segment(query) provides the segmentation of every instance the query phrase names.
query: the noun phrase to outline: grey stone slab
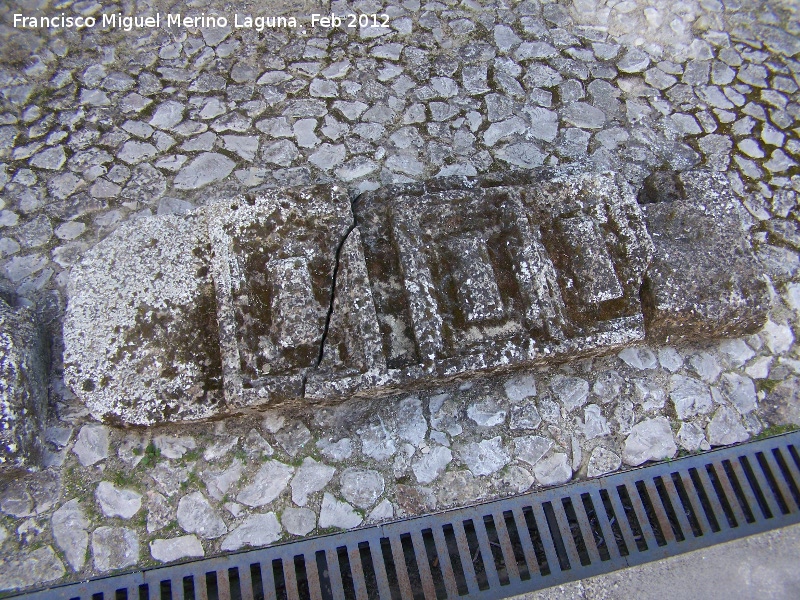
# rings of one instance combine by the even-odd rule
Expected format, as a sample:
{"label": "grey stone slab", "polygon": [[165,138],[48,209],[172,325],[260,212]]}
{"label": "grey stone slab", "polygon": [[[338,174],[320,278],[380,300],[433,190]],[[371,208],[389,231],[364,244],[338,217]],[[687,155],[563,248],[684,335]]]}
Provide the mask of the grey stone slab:
{"label": "grey stone slab", "polygon": [[178,503],[177,516],[178,524],[188,533],[194,533],[205,539],[212,539],[220,537],[229,531],[221,517],[201,492],[193,492],[182,497]]}
{"label": "grey stone slab", "polygon": [[728,445],[745,441],[750,437],[742,423],[741,419],[737,411],[728,406],[720,406],[714,414],[706,429],[708,442],[712,446]]}
{"label": "grey stone slab", "polygon": [[593,478],[598,477],[617,470],[621,467],[621,457],[614,452],[602,446],[598,446],[593,449],[589,459],[587,470],[587,477]]}
{"label": "grey stone slab", "polygon": [[362,523],[363,519],[353,508],[350,504],[337,499],[332,495],[326,492],[324,495],[319,516],[319,528],[326,528],[333,527],[341,529],[350,529],[356,527]]}
{"label": "grey stone slab", "polygon": [[63,553],[72,570],[76,572],[81,570],[85,563],[89,538],[88,529],[90,524],[77,498],[65,503],[54,512],[51,518],[51,526],[53,537],[57,546]]}
{"label": "grey stone slab", "polygon": [[316,516],[315,512],[307,508],[299,508],[289,507],[284,510],[281,516],[282,525],[289,534],[300,536],[305,536],[315,529],[316,525]]}
{"label": "grey stone slab", "polygon": [[[210,277],[207,238],[203,229],[203,212],[185,216],[170,215],[124,223],[102,242],[84,254],[80,263],[73,268],[68,290],[69,301],[64,329],[66,380],[97,418],[112,417],[128,423],[145,424],[185,418],[196,418],[213,414],[222,400],[221,366],[213,285]],[[152,369],[152,353],[164,356],[169,361],[160,372]],[[170,306],[170,311],[162,315],[158,306]]]}
{"label": "grey stone slab", "polygon": [[719,174],[702,171],[692,171],[675,176],[657,175],[646,180],[643,197],[651,200],[642,206],[656,250],[653,261],[648,269],[643,289],[643,302],[648,335],[658,340],[674,340],[732,336],[753,332],[763,325],[769,303],[766,284],[761,276],[761,270],[743,230],[743,208],[731,191],[727,178]]}
{"label": "grey stone slab", "polygon": [[205,554],[202,544],[198,538],[194,535],[186,535],[175,538],[165,539],[155,539],[149,543],[151,555],[154,559],[162,563],[175,561],[187,558],[202,558]]}
{"label": "grey stone slab", "polygon": [[110,440],[109,435],[110,431],[107,427],[95,424],[88,424],[83,426],[79,432],[72,450],[77,455],[80,462],[83,466],[90,466],[108,457]]}
{"label": "grey stone slab", "polygon": [[110,482],[106,481],[101,481],[98,485],[95,491],[95,497],[100,505],[101,509],[106,517],[120,517],[123,519],[129,519],[135,515],[141,507],[142,503],[142,496],[132,490],[118,488]]}
{"label": "grey stone slab", "polygon": [[100,572],[105,572],[129,567],[138,563],[140,551],[138,534],[132,529],[125,527],[118,527],[100,526],[92,532],[92,552],[95,569]]}
{"label": "grey stone slab", "polygon": [[309,495],[321,490],[325,487],[334,476],[336,469],[316,461],[310,457],[306,457],[296,472],[290,483],[292,490],[292,501],[299,506],[306,506]]}
{"label": "grey stone slab", "polygon": [[565,453],[555,453],[550,456],[538,462],[533,470],[537,482],[541,485],[547,486],[554,485],[559,485],[568,482],[572,477],[572,469]]}
{"label": "grey stone slab", "polygon": [[626,439],[622,459],[628,465],[637,466],[649,460],[659,460],[673,457],[677,451],[669,421],[664,417],[656,417],[651,419],[646,419],[634,426]]}
{"label": "grey stone slab", "polygon": [[471,442],[460,446],[456,448],[456,453],[469,470],[476,476],[489,475],[499,470],[509,463],[511,458],[503,444],[500,435],[496,437],[478,442]]}
{"label": "grey stone slab", "polygon": [[227,551],[234,551],[247,546],[259,547],[268,545],[280,539],[282,531],[281,526],[274,512],[270,512],[263,514],[256,514],[248,516],[239,526],[232,530],[228,536],[223,539],[220,550]]}
{"label": "grey stone slab", "polygon": [[351,467],[342,472],[340,479],[341,493],[344,498],[353,505],[366,510],[374,505],[383,493],[385,489],[385,484],[383,476],[378,471]]}
{"label": "grey stone slab", "polygon": [[420,458],[412,463],[412,469],[418,482],[422,484],[429,484],[439,477],[444,471],[447,466],[452,460],[452,454],[449,448],[438,446],[433,446],[427,453],[423,453]]}
{"label": "grey stone slab", "polygon": [[254,477],[252,483],[245,487],[237,496],[237,501],[248,506],[257,507],[267,504],[277,498],[287,486],[294,472],[294,468],[274,460],[269,460],[260,468]]}
{"label": "grey stone slab", "polygon": [[533,435],[535,436],[525,436],[514,438],[514,457],[527,463],[534,467],[546,454],[553,447],[553,440],[549,438]]}
{"label": "grey stone slab", "polygon": [[65,572],[63,564],[51,546],[44,546],[30,552],[11,557],[0,565],[0,590],[17,590],[54,581],[64,576]]}

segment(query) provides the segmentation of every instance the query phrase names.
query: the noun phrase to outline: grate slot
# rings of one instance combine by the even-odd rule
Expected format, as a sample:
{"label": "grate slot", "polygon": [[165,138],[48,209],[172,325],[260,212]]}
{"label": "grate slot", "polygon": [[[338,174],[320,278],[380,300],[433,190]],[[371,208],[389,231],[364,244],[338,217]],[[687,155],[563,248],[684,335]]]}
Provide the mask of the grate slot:
{"label": "grate slot", "polygon": [[442,574],[447,597],[451,598],[459,596],[456,582],[456,578],[452,564],[450,554],[442,527],[433,527],[432,534],[440,567]]}
{"label": "grate slot", "polygon": [[300,555],[302,558],[303,568],[307,585],[309,596],[312,600],[323,600],[316,557],[313,553],[309,553]]}
{"label": "grate slot", "polygon": [[250,567],[251,580],[253,584],[253,593],[254,599],[263,600],[266,596],[263,585],[261,567],[259,563],[253,563]]}
{"label": "grate slot", "polygon": [[774,476],[766,464],[766,460],[763,453],[759,453],[754,456],[749,458],[745,456],[741,457],[740,460],[745,471],[751,471],[756,480],[769,509],[774,517],[787,513],[786,502],[778,489]]}
{"label": "grate slot", "polygon": [[231,588],[229,575],[227,567],[216,571],[216,579],[217,597],[221,600],[231,600]]}
{"label": "grate slot", "polygon": [[730,482],[736,498],[742,510],[747,523],[753,523],[756,519],[753,512],[752,507],[758,503],[754,496],[750,488],[744,488],[743,483],[746,479],[739,463],[734,458],[733,463],[730,459],[722,461],[723,469]]}
{"label": "grate slot", "polygon": [[606,513],[614,533],[614,538],[622,556],[629,556],[630,552],[628,548],[634,549],[636,545],[630,525],[619,497],[619,489],[617,494],[611,493],[604,489],[600,489],[600,493]]}
{"label": "grate slot", "polygon": [[[794,498],[794,505],[800,508],[800,489],[798,489],[797,482],[800,482],[800,479],[794,479],[789,465],[784,458],[777,447],[770,452],[765,453],[769,464],[777,463],[777,468],[773,468],[774,473],[780,473],[782,477],[775,476],[779,482],[784,481],[790,490],[788,497]],[[794,510],[789,506],[790,513]]]}
{"label": "grate slot", "polygon": [[702,490],[703,495],[708,499],[710,505],[713,509],[711,517],[717,522],[720,532],[727,521],[729,528],[734,528],[738,526],[731,508],[725,497],[723,489],[719,483],[715,473],[711,465],[703,465],[694,471],[701,485],[698,491]]}
{"label": "grate slot", "polygon": [[544,541],[539,532],[539,528],[536,522],[532,506],[525,506],[523,509],[523,514],[527,527],[527,537],[530,539],[535,552],[536,562],[542,576],[548,576],[551,572],[548,562],[548,554],[546,550]]}
{"label": "grate slot", "polygon": [[[640,498],[637,494],[630,494],[626,485],[617,486],[617,494],[611,494],[612,497],[619,496],[621,516],[619,520],[625,522],[630,526],[634,539],[634,543],[627,547],[632,554],[634,550],[644,551],[655,548],[658,543],[651,527],[648,526],[649,521],[646,513],[645,507]],[[636,490],[638,482],[632,484]]]}
{"label": "grate slot", "polygon": [[356,600],[369,600],[369,596],[367,592],[367,586],[365,578],[365,574],[360,551],[357,544],[353,544],[347,548],[347,553],[353,585]]}
{"label": "grate slot", "polygon": [[685,540],[685,534],[690,528],[686,520],[682,510],[676,510],[673,500],[680,501],[676,493],[670,496],[665,484],[665,478],[661,477],[656,477],[650,485],[654,485],[654,492],[656,496],[660,501],[659,513],[662,507],[666,516],[666,520],[673,536],[674,541],[681,542]]}
{"label": "grate slot", "polygon": [[548,517],[548,522],[551,527],[551,534],[555,538],[557,537],[561,539],[561,546],[566,554],[567,560],[566,568],[562,568],[562,570],[576,569],[581,563],[579,554],[568,519],[564,511],[564,507],[562,502],[554,502],[552,503],[545,503],[545,513]]}
{"label": "grate slot", "polygon": [[252,600],[252,589],[250,581],[249,566],[247,564],[238,566],[232,568],[230,572],[232,598],[236,599],[247,600]]}
{"label": "grate slot", "polygon": [[467,595],[469,590],[459,550],[458,544],[456,540],[455,533],[452,525],[448,523],[442,529],[447,547],[448,556],[450,560],[453,571],[456,578],[455,583],[459,595]]}
{"label": "grate slot", "polygon": [[588,502],[591,506],[596,520],[600,528],[602,539],[602,545],[598,544],[599,547],[604,547],[611,561],[618,565],[624,563],[616,538],[608,512],[598,490],[591,489],[588,494]]}
{"label": "grate slot", "polygon": [[557,556],[555,542],[551,536],[549,524],[542,506],[539,502],[534,502],[532,506],[532,515],[535,526],[546,560],[546,566],[548,570],[548,574],[556,573],[560,571],[559,557]]}
{"label": "grate slot", "polygon": [[[786,447],[782,449],[777,448],[772,451],[777,453],[776,457],[780,455],[780,461],[785,465],[787,470],[790,475],[786,480],[791,480],[796,489],[800,484],[800,466],[791,454],[791,447]],[[798,504],[800,507],[800,500]]]}
{"label": "grate slot", "polygon": [[391,600],[391,589],[388,578],[382,548],[382,538],[375,535],[367,544],[370,565],[371,565],[376,587],[380,600]]}
{"label": "grate slot", "polygon": [[411,538],[418,571],[420,575],[422,590],[426,600],[436,600],[436,592],[429,560],[421,532],[415,529],[411,533]]}
{"label": "grate slot", "polygon": [[[485,580],[488,590],[500,586],[499,576],[491,547],[485,522],[481,519],[475,519],[471,521],[474,533],[479,549],[478,559],[483,566]],[[479,584],[481,582],[479,577]]]}
{"label": "grate slot", "polygon": [[[172,600],[172,582],[169,580],[164,580],[160,582],[160,596],[161,600]],[[102,600],[103,594],[99,593],[93,595],[92,600]]]}
{"label": "grate slot", "polygon": [[344,585],[341,574],[341,566],[339,560],[338,548],[328,548],[324,550],[327,567],[328,576],[330,581],[332,594],[335,600],[345,600]]}
{"label": "grate slot", "polygon": [[[209,600],[208,595],[209,582],[205,571],[198,571],[192,574],[193,588],[193,598],[196,600]],[[171,592],[175,598],[175,592],[177,591],[176,599],[180,597],[181,592],[183,592],[182,586],[171,586]]]}
{"label": "grate slot", "polygon": [[460,520],[456,520],[452,524],[459,553],[460,562],[462,566],[468,591],[470,597],[476,596],[479,590],[478,581],[474,567],[472,558],[463,524]]}
{"label": "grate slot", "polygon": [[389,589],[391,593],[390,600],[400,600],[400,595],[398,579],[396,568],[392,555],[392,550],[390,541],[388,537],[382,537],[380,543],[380,550],[382,558],[382,562],[385,567],[385,571],[389,585]]}
{"label": "grate slot", "polygon": [[760,478],[755,474],[752,467],[746,459],[746,457],[738,457],[738,460],[734,459],[731,461],[732,467],[747,499],[752,513],[754,522],[761,519],[756,512],[756,505],[760,509],[761,516],[765,519],[773,518],[776,514],[774,503],[770,497],[769,500],[766,491],[769,487],[763,477],[763,473]]}
{"label": "grate slot", "polygon": [[[592,499],[592,492],[587,492],[581,495],[581,501],[583,504],[583,510],[590,527],[592,535],[592,543],[600,557],[600,561],[615,560],[619,558],[619,549],[615,543],[613,543],[614,535],[611,531],[608,523],[603,517],[602,513],[598,512],[595,504]],[[608,544],[611,539],[612,545]],[[599,504],[602,506],[602,499]]]}
{"label": "grate slot", "polygon": [[511,584],[517,585],[521,580],[520,572],[514,550],[511,536],[506,523],[506,518],[502,512],[494,512],[492,516],[503,557],[508,577]]}
{"label": "grate slot", "polygon": [[[670,476],[664,478],[666,487],[672,490],[673,498],[675,494],[679,499],[682,510],[678,511],[680,517],[681,512],[686,518],[688,524],[687,535],[690,530],[694,537],[701,537],[704,533],[703,525],[701,525],[697,506],[690,496],[685,485],[680,472],[672,472]],[[706,528],[704,532],[709,532],[710,528]]]}
{"label": "grate slot", "polygon": [[602,562],[596,542],[593,531],[589,522],[583,497],[576,497],[573,503],[570,498],[564,501],[570,500],[572,510],[578,525],[578,531],[582,540],[585,551],[588,556],[588,562],[582,564],[590,564]]}
{"label": "grate slot", "polygon": [[509,543],[509,548],[513,561],[513,566],[518,576],[518,581],[521,581],[530,579],[530,574],[527,567],[520,537],[518,532],[512,511],[504,511],[499,517],[502,521]]}
{"label": "grate slot", "polygon": [[792,444],[787,445],[787,450],[797,468],[800,469],[800,455],[799,457],[796,447]]}
{"label": "grate slot", "polygon": [[400,537],[392,536],[390,540],[393,562],[402,598],[412,598],[413,596],[411,584],[407,567],[406,568],[405,556]]}
{"label": "grate slot", "polygon": [[646,509],[648,519],[653,529],[658,545],[663,546],[676,541],[668,518],[662,506],[657,500],[659,497],[655,489],[652,479],[648,478],[645,480],[635,482],[637,489]]}
{"label": "grate slot", "polygon": [[491,552],[492,565],[497,573],[497,580],[501,586],[508,585],[509,581],[508,576],[508,568],[505,557],[503,554],[503,550],[500,544],[500,538],[497,532],[493,515],[483,515],[483,526],[489,546],[489,552]]}
{"label": "grate slot", "polygon": [[296,570],[295,557],[290,557],[282,559],[280,562],[282,569],[283,587],[287,600],[298,600],[301,598],[298,584],[298,580]]}
{"label": "grate slot", "polygon": [[511,511],[519,538],[527,569],[530,578],[534,578],[535,575],[541,575],[539,565],[529,531],[524,512],[520,508],[516,508]]}
{"label": "grate slot", "polygon": [[781,472],[770,452],[758,452],[755,457],[759,468],[766,478],[773,496],[778,504],[781,513],[785,515],[791,511],[791,493],[786,483],[781,476]]}

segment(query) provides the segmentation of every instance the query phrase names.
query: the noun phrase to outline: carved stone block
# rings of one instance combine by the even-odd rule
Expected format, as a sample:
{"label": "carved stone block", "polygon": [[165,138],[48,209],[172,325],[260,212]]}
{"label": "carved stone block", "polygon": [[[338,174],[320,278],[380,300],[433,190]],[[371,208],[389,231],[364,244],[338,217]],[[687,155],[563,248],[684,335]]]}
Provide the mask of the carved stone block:
{"label": "carved stone block", "polygon": [[562,168],[475,178],[450,178],[383,188],[360,196],[353,206],[342,190],[327,184],[218,201],[187,215],[159,217],[127,223],[87,253],[72,273],[64,332],[66,380],[99,419],[142,424],[204,418],[242,408],[291,401],[328,401],[354,394],[375,395],[443,380],[609,351],[644,339],[645,333],[658,339],[736,333],[756,327],[766,311],[766,297],[736,212],[738,206],[717,174],[695,173],[648,182],[645,211],[656,242],[655,249],[641,208],[628,185],[618,175]]}
{"label": "carved stone block", "polygon": [[[312,399],[385,387],[390,388],[563,357],[584,355],[642,340],[646,332],[638,292],[653,249],[632,190],[613,174],[584,174],[567,171],[544,170],[531,175],[437,180],[429,185],[392,186],[360,197],[354,210],[364,256],[349,257],[354,263],[364,262],[372,301],[357,309],[366,330],[378,331],[382,358],[356,374],[344,377],[309,375],[305,398]],[[366,350],[359,344],[357,354]]]}

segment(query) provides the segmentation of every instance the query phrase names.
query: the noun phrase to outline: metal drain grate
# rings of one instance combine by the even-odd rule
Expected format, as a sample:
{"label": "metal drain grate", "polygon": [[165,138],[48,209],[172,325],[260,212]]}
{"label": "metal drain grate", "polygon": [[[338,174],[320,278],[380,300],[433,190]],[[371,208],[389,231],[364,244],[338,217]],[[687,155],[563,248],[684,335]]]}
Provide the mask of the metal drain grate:
{"label": "metal drain grate", "polygon": [[531,494],[437,514],[205,560],[48,589],[24,596],[31,599],[131,600],[160,599],[302,599],[327,600],[481,598],[502,598],[639,564],[794,523],[800,522],[800,431],[789,434]]}

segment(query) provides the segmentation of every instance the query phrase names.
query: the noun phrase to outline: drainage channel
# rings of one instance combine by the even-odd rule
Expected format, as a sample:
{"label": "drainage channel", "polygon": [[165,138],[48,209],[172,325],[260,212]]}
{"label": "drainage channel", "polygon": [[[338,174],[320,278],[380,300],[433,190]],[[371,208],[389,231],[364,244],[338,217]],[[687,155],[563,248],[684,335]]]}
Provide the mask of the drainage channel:
{"label": "drainage channel", "polygon": [[458,597],[499,599],[643,563],[800,522],[800,431],[538,492],[431,515],[204,560],[141,571],[52,588],[16,597],[25,599],[136,600],[164,599],[227,600],[295,599],[326,600],[432,600]]}

